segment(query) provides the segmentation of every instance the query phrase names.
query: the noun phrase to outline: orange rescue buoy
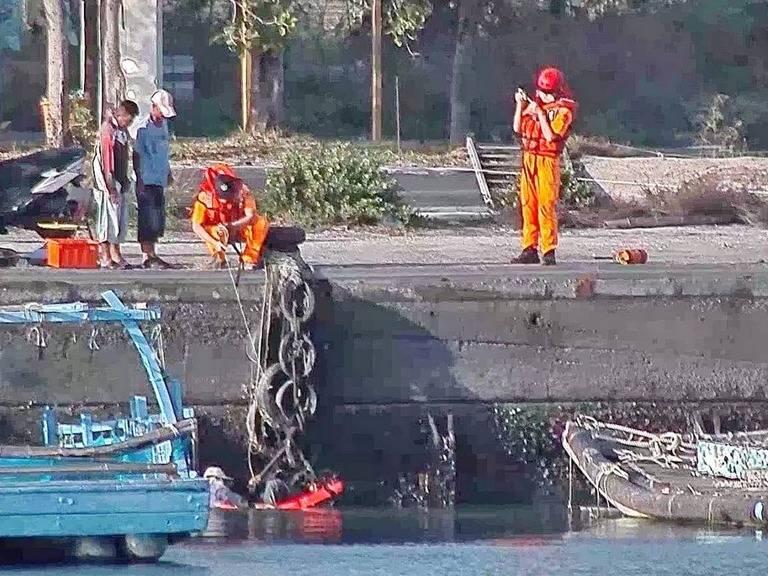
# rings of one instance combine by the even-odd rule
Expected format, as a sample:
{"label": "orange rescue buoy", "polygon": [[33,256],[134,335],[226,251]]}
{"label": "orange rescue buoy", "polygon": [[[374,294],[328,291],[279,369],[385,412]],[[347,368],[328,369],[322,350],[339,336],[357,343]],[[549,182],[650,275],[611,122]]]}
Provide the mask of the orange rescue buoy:
{"label": "orange rescue buoy", "polygon": [[616,261],[623,265],[636,264],[645,264],[648,259],[648,255],[646,251],[642,249],[624,249],[616,253]]}

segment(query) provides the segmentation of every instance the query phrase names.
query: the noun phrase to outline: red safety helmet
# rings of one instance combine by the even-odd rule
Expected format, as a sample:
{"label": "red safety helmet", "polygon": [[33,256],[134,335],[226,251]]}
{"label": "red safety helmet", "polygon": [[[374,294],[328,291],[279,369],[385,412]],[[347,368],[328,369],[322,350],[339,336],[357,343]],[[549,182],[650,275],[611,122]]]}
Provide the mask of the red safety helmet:
{"label": "red safety helmet", "polygon": [[218,163],[209,167],[204,171],[202,180],[200,186],[200,190],[206,192],[214,194],[218,194],[220,189],[219,182],[216,181],[222,177],[228,177],[228,180],[235,180],[239,179],[232,167],[224,163]]}
{"label": "red safety helmet", "polygon": [[552,67],[548,67],[541,70],[538,74],[536,80],[536,86],[538,90],[558,96],[563,95],[567,95],[569,91],[566,83],[564,74],[559,69]]}

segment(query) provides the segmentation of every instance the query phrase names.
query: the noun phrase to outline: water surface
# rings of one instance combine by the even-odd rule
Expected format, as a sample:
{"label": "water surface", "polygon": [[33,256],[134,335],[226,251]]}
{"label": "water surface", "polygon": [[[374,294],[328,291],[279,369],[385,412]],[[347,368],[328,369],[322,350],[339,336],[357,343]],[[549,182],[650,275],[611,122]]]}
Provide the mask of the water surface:
{"label": "water surface", "polygon": [[193,539],[171,548],[159,564],[143,566],[60,566],[10,569],[9,573],[40,576],[92,576],[237,576],[251,574],[261,576],[363,576],[491,575],[678,576],[713,574],[764,575],[768,545],[760,532],[673,526],[629,519],[596,521],[577,529],[570,528],[561,507],[543,508],[463,508],[454,513],[374,510],[323,511],[311,513],[276,513],[255,511],[248,514],[231,513],[213,518],[211,537]]}

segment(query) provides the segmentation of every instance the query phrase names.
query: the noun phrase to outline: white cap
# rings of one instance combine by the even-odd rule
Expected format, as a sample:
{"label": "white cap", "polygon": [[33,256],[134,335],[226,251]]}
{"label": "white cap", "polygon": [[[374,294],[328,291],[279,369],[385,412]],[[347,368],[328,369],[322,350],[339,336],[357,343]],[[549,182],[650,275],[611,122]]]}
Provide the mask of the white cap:
{"label": "white cap", "polygon": [[221,480],[233,480],[224,473],[223,469],[217,466],[211,466],[206,469],[203,476],[205,479],[209,479],[213,478]]}
{"label": "white cap", "polygon": [[176,116],[173,98],[171,94],[164,90],[160,89],[153,93],[150,99],[151,103],[157,106],[164,118],[172,118]]}

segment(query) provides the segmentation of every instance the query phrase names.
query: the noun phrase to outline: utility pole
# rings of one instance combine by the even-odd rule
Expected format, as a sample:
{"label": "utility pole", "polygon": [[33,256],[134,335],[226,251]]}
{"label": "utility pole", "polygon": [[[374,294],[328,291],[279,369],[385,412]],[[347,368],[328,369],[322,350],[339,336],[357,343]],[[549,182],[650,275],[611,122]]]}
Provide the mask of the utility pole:
{"label": "utility pole", "polygon": [[[125,96],[125,78],[120,63],[120,44],[121,0],[101,0],[101,7],[102,12],[100,21],[101,37],[102,93],[102,107],[116,107]],[[101,122],[103,118],[99,117],[97,121]]]}
{"label": "utility pole", "polygon": [[372,132],[371,137],[374,142],[380,142],[382,137],[382,24],[382,0],[372,0]]}
{"label": "utility pole", "polygon": [[86,8],[85,4],[86,0],[79,0],[78,3],[79,40],[79,90],[84,96],[86,92]]}
{"label": "utility pole", "polygon": [[67,71],[68,49],[67,42],[64,31],[64,10],[61,0],[44,0],[44,6],[47,28],[46,32],[47,48],[47,91],[44,112],[46,131],[46,140],[48,147],[55,148],[60,147],[66,144],[69,136],[68,75]]}

